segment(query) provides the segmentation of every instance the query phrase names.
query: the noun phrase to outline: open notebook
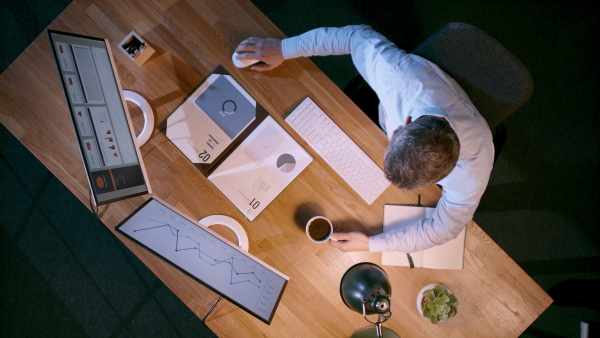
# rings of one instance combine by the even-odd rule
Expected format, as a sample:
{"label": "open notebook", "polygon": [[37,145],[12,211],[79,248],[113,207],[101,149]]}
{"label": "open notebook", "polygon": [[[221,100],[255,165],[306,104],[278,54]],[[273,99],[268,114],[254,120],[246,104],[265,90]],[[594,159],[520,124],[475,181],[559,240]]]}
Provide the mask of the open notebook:
{"label": "open notebook", "polygon": [[[454,239],[441,245],[433,247],[423,251],[410,253],[415,267],[420,267],[434,269],[463,269],[466,226],[458,236]],[[429,218],[432,214],[435,208],[425,207],[405,206],[395,205],[385,205],[384,210],[383,233],[407,226],[422,218]],[[402,252],[382,252],[382,265],[406,266],[410,266],[406,253]]]}

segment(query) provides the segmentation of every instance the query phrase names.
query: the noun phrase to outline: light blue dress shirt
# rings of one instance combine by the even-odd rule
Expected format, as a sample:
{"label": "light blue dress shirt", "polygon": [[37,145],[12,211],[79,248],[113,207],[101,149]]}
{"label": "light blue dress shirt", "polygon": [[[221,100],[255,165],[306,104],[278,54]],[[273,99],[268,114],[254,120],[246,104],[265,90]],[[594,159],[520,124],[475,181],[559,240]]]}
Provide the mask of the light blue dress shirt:
{"label": "light blue dress shirt", "polygon": [[402,127],[410,115],[413,121],[426,114],[445,118],[457,134],[460,144],[460,153],[457,165],[449,175],[437,183],[443,187],[442,196],[431,218],[425,218],[401,229],[369,237],[369,248],[370,252],[391,251],[414,252],[442,244],[456,237],[472,218],[487,185],[493,165],[494,150],[491,131],[485,120],[475,108],[466,94],[454,80],[436,65],[421,57],[405,52],[367,25],[336,28],[319,28],[282,41],[282,52],[285,59],[303,56],[315,56],[351,54],[354,63],[359,72],[380,98],[379,117],[381,126],[390,138],[398,127]]}

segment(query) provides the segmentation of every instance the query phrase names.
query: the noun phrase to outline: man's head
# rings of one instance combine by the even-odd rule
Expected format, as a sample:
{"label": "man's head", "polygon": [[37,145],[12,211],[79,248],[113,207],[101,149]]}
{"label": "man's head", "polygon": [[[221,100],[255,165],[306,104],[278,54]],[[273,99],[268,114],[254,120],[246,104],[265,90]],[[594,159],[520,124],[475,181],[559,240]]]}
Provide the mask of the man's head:
{"label": "man's head", "polygon": [[413,122],[408,121],[407,125],[396,130],[388,145],[384,160],[384,170],[388,180],[403,189],[414,190],[426,187],[435,183],[447,176],[455,167],[459,157],[460,145],[457,135],[446,120],[432,116],[424,116]]}

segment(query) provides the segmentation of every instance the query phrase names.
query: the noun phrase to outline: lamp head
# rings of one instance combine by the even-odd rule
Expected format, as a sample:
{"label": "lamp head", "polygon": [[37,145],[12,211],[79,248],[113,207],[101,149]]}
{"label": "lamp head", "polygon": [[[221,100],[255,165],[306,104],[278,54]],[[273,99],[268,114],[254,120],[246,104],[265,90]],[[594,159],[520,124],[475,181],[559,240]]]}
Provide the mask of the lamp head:
{"label": "lamp head", "polygon": [[381,267],[372,263],[365,262],[354,265],[343,275],[340,285],[340,293],[343,300],[348,307],[356,312],[363,313],[363,302],[364,304],[364,314],[370,315],[373,314],[382,314],[390,312],[391,285],[387,275]]}

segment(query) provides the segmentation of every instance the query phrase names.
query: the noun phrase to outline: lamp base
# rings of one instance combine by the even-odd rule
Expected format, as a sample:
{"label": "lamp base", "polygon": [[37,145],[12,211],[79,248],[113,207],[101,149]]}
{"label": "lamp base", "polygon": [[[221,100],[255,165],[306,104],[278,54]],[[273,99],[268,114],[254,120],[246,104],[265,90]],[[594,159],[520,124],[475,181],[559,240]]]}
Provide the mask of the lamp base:
{"label": "lamp base", "polygon": [[[350,338],[366,338],[377,337],[376,327],[374,326],[370,326],[360,329],[352,334]],[[382,330],[382,337],[385,338],[400,338],[400,336],[390,329],[385,327],[384,327],[380,330]]]}

